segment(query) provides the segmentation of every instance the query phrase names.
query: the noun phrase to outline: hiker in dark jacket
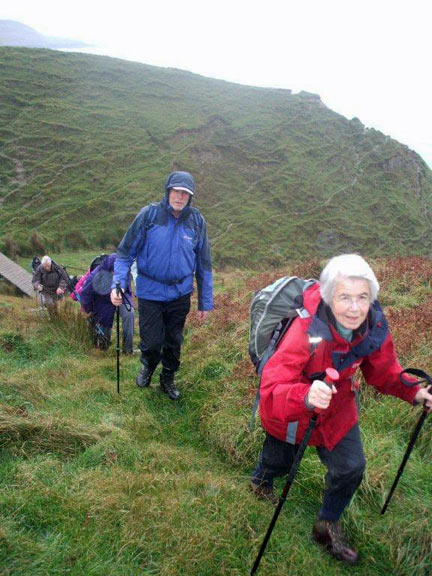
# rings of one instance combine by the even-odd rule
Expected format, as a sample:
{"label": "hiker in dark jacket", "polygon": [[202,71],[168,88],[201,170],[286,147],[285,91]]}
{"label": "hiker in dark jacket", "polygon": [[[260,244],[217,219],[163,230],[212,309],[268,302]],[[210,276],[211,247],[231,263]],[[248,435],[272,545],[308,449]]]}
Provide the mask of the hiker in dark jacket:
{"label": "hiker in dark jacket", "polygon": [[30,265],[33,273],[36,272],[37,267],[41,264],[41,261],[39,257],[37,256],[33,256],[32,260]]}
{"label": "hiker in dark jacket", "polygon": [[66,288],[66,281],[67,273],[61,266],[54,264],[49,256],[45,255],[33,273],[32,282],[34,289],[39,291],[42,305],[47,307],[50,316],[54,316],[57,312],[57,301],[62,298]]}
{"label": "hiker in dark jacket", "polygon": [[122,302],[115,289],[115,283],[119,282],[123,291],[134,259],[137,263],[136,292],[139,304],[140,345],[142,366],[136,381],[139,387],[148,387],[155,369],[161,360],[162,366],[160,381],[161,390],[173,400],[177,400],[181,395],[174,382],[174,375],[180,365],[180,353],[186,316],[189,312],[194,276],[197,282],[199,319],[204,320],[213,306],[213,282],[210,249],[207,234],[206,223],[199,210],[191,206],[195,188],[194,178],[187,172],[178,171],[170,174],[165,182],[165,196],[159,204],[151,204],[141,210],[127,231],[118,248],[111,297],[113,304],[118,305]]}
{"label": "hiker in dark jacket", "polygon": [[[80,293],[80,300],[83,310],[90,315],[90,322],[92,326],[93,339],[95,346],[105,349],[109,346],[111,338],[111,332],[114,319],[115,307],[112,303],[110,297],[112,278],[116,256],[113,252],[103,260],[102,264],[96,267],[88,276]],[[120,315],[122,319],[122,350],[124,354],[133,354],[134,314],[130,282],[129,280],[126,285],[126,291],[127,303],[122,303],[120,310]]]}
{"label": "hiker in dark jacket", "polygon": [[[302,439],[315,409],[321,410],[308,444],[316,446],[320,459],[327,469],[322,505],[313,528],[313,538],[338,559],[350,563],[357,562],[357,552],[347,544],[340,528],[339,519],[361,482],[366,463],[361,442],[358,421],[358,384],[353,378],[359,367],[367,383],[381,393],[395,396],[412,404],[426,402],[427,407],[432,407],[432,395],[415,383],[415,378],[401,374],[402,369],[397,359],[391,335],[384,315],[377,300],[379,284],[371,268],[359,255],[351,254],[333,258],[323,270],[319,282],[306,289],[303,296],[303,306],[306,312],[294,320],[275,352],[263,367],[260,389],[260,414],[266,437],[257,467],[251,476],[250,487],[257,497],[266,499],[276,504],[278,500],[273,490],[273,479],[289,472],[296,450]],[[330,367],[339,371],[339,380],[330,387],[324,381],[324,371]],[[311,355],[312,341],[315,346]]]}

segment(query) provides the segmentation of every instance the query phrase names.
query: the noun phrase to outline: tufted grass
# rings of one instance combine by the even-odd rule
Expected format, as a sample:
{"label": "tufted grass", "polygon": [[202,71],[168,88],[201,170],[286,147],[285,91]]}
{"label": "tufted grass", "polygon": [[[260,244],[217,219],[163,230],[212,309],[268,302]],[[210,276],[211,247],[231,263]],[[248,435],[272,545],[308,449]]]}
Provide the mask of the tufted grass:
{"label": "tufted grass", "polygon": [[[256,461],[263,435],[257,422],[251,435],[248,427],[256,380],[247,356],[248,304],[253,290],[267,283],[270,275],[235,271],[216,274],[216,308],[209,322],[201,326],[191,312],[186,329],[182,368],[178,380],[183,399],[175,404],[159,391],[156,374],[151,389],[138,390],[133,382],[138,368],[138,357],[121,357],[121,395],[116,394],[115,349],[102,352],[92,349],[78,317],[68,304],[62,308],[56,323],[35,314],[33,302],[6,295],[0,307],[0,440],[0,574],[7,576],[85,575],[122,576],[239,576],[249,573],[273,512],[266,503],[256,501],[247,488],[248,476]],[[430,510],[432,500],[430,435],[432,422],[428,419],[385,517],[379,514],[420,411],[395,399],[377,397],[371,389],[362,386],[361,428],[368,465],[367,474],[343,521],[362,556],[360,564],[349,569],[349,574],[365,576],[427,576],[432,570],[432,550]],[[306,455],[260,566],[260,576],[311,575],[348,575],[348,569],[330,558],[310,540],[310,529],[320,503],[324,471],[313,448]],[[392,328],[398,349],[409,343],[405,362],[431,371],[428,333],[417,323],[420,339],[412,338],[410,319],[415,312],[407,298],[417,299],[422,306],[431,306],[432,289],[422,281],[429,262],[418,260],[409,280],[396,276],[401,270],[388,261],[375,264],[384,273],[383,298],[392,299]],[[315,263],[298,268],[314,271]],[[280,274],[292,273],[294,269],[283,269]]]}

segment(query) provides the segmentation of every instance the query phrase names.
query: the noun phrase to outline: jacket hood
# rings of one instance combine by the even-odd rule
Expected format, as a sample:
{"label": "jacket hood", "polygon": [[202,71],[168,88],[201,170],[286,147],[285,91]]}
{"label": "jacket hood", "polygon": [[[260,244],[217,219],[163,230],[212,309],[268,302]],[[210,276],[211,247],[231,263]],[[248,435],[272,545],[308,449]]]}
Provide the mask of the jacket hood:
{"label": "jacket hood", "polygon": [[322,299],[321,297],[320,288],[319,282],[315,282],[314,284],[306,289],[303,294],[303,305],[312,317],[316,312],[318,307]]}
{"label": "jacket hood", "polygon": [[165,191],[167,195],[171,188],[175,188],[186,191],[192,196],[195,191],[195,184],[194,179],[189,172],[180,171],[176,171],[169,174],[165,183]]}

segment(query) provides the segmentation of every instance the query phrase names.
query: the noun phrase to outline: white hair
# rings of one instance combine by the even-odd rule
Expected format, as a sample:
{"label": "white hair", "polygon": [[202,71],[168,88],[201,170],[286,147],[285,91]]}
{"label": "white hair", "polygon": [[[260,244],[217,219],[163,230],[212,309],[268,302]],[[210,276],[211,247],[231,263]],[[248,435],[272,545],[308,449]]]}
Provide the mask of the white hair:
{"label": "white hair", "polygon": [[51,259],[48,255],[44,255],[41,261],[41,263],[42,265],[46,263],[51,264],[52,260]]}
{"label": "white hair", "polygon": [[323,299],[329,306],[332,301],[336,284],[340,279],[349,278],[358,278],[366,280],[369,286],[370,302],[376,301],[379,289],[379,284],[373,271],[369,265],[360,255],[354,254],[344,254],[332,258],[323,269],[320,276],[320,292]]}

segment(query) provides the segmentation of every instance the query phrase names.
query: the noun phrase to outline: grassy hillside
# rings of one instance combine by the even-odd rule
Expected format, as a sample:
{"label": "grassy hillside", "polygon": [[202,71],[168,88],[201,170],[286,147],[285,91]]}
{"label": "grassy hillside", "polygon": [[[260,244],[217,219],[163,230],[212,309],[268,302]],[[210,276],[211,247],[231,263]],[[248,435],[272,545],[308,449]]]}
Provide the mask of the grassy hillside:
{"label": "grassy hillside", "polygon": [[325,256],[344,250],[357,250],[371,254],[430,254],[432,173],[417,154],[373,129],[365,129],[358,119],[348,120],[325,107],[318,97],[311,94],[241,86],[172,69],[164,69],[98,56],[29,49],[0,48],[0,248],[10,255],[117,244],[139,207],[162,196],[165,176],[172,169],[188,169],[196,176],[198,187],[196,202],[208,220],[215,261],[220,266],[282,265],[288,260],[312,255]]}
{"label": "grassy hillside", "polygon": [[[71,305],[65,308],[58,322],[51,324],[34,311],[34,302],[6,296],[0,306],[0,369],[3,377],[0,395],[0,573],[5,575],[44,576],[59,574],[103,576],[232,576],[248,574],[273,512],[267,504],[256,501],[247,488],[248,475],[254,465],[263,437],[258,425],[251,436],[247,429],[256,382],[247,354],[247,307],[253,290],[267,283],[275,274],[217,273],[216,308],[209,323],[200,326],[191,312],[187,327],[179,384],[184,396],[178,404],[168,400],[155,385],[149,390],[138,390],[134,383],[139,359],[122,357],[122,395],[116,393],[114,349],[104,353],[90,349],[85,326]],[[379,514],[420,411],[392,398],[377,396],[363,385],[361,403],[361,428],[368,464],[367,475],[344,520],[362,554],[361,564],[348,570],[353,576],[427,576],[432,570],[431,416],[427,420],[388,512],[383,518]],[[263,576],[305,575],[332,576],[347,574],[347,568],[328,557],[310,541],[310,529],[320,502],[324,470],[312,448],[307,453],[258,572]],[[432,296],[430,261],[395,259],[373,263],[382,287],[382,298],[403,364],[432,371],[430,344]],[[307,276],[317,275],[321,263],[314,261],[279,271]]]}

